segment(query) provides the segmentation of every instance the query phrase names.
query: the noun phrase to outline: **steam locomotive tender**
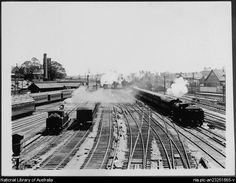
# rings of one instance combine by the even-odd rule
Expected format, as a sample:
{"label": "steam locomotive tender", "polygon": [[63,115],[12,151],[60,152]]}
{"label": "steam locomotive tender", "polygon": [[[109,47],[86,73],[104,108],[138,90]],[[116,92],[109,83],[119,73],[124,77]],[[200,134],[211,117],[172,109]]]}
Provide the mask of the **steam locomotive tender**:
{"label": "steam locomotive tender", "polygon": [[46,120],[46,132],[49,134],[59,134],[62,130],[63,129],[65,128],[68,123],[68,121],[69,117],[67,113],[66,113],[62,110],[52,110],[54,111],[49,111],[48,114],[48,118]]}
{"label": "steam locomotive tender", "polygon": [[203,124],[204,118],[204,111],[200,108],[190,103],[185,103],[180,100],[177,98],[172,97],[164,95],[158,94],[157,93],[134,87],[133,89],[135,93],[137,99],[139,99],[146,103],[147,103],[158,109],[164,114],[168,115],[169,116],[176,122],[183,126],[200,126]]}
{"label": "steam locomotive tender", "polygon": [[76,117],[77,123],[81,126],[87,127],[91,126],[92,123],[94,118],[99,104],[97,103],[88,103],[90,104],[85,104],[84,106],[77,108],[76,113]]}

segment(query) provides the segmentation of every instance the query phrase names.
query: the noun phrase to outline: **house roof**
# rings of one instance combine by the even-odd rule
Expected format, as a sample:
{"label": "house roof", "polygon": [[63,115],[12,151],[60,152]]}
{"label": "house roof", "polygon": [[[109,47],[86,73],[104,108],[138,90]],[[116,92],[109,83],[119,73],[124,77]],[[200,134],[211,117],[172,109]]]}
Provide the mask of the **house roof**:
{"label": "house roof", "polygon": [[225,81],[225,72],[223,70],[219,70],[215,69],[216,70],[211,70],[209,74],[208,75],[205,80],[207,80],[211,73],[214,73],[220,82],[221,81]]}
{"label": "house roof", "polygon": [[214,72],[219,80],[220,81],[225,81],[225,72],[222,70],[215,70],[212,72]]}

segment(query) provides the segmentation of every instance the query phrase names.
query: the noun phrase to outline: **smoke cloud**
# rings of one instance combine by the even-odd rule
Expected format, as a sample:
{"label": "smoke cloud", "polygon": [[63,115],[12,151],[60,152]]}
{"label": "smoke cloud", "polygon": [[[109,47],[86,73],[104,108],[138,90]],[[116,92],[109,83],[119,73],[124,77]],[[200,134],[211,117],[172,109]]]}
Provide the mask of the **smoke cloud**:
{"label": "smoke cloud", "polygon": [[109,72],[105,74],[101,77],[101,85],[107,84],[111,84],[110,85],[114,83],[112,82],[116,82],[120,84],[122,80],[121,77],[121,75],[116,72]]}
{"label": "smoke cloud", "polygon": [[184,80],[181,76],[180,78],[176,78],[170,88],[167,89],[167,94],[170,95],[177,97],[181,97],[182,96],[188,92],[188,88],[187,87],[188,81]]}
{"label": "smoke cloud", "polygon": [[72,97],[65,100],[64,102],[68,104],[77,103],[82,103],[87,102],[92,103],[96,102],[103,103],[125,103],[129,102],[131,103],[134,101],[132,95],[132,91],[128,89],[121,90],[117,90],[98,88],[97,90],[90,92],[92,91],[87,90],[87,88],[81,86],[81,87],[73,91],[72,96]]}

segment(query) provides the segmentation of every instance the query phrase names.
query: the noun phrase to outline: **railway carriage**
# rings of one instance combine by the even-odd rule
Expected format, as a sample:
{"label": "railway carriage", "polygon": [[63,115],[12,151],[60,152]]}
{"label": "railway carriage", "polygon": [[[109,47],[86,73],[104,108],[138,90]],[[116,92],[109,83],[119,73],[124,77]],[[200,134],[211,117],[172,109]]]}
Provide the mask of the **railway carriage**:
{"label": "railway carriage", "polygon": [[23,115],[33,113],[35,110],[35,106],[44,104],[56,101],[63,100],[72,96],[72,91],[74,90],[63,90],[61,91],[44,92],[38,93],[34,93],[22,95],[18,95],[12,96],[12,118],[14,118]]}
{"label": "railway carriage", "polygon": [[62,93],[62,99],[64,99],[72,97],[72,90],[63,90]]}
{"label": "railway carriage", "polygon": [[12,117],[14,118],[22,115],[31,114],[35,111],[35,100],[31,97],[28,95],[24,95],[22,96],[13,96],[12,99]]}
{"label": "railway carriage", "polygon": [[166,114],[172,118],[175,122],[177,122],[183,126],[200,126],[203,124],[204,118],[204,112],[202,109],[191,103],[185,103],[180,100],[177,98],[159,94],[149,91],[141,89],[134,87],[133,89],[135,92],[135,97],[155,107],[164,114]]}
{"label": "railway carriage", "polygon": [[33,98],[34,98],[35,102],[36,105],[48,102],[48,93],[34,93],[29,95]]}
{"label": "railway carriage", "polygon": [[62,97],[62,93],[60,91],[56,91],[54,92],[50,92],[48,95],[50,103],[52,101],[54,101],[60,100],[64,97]]}

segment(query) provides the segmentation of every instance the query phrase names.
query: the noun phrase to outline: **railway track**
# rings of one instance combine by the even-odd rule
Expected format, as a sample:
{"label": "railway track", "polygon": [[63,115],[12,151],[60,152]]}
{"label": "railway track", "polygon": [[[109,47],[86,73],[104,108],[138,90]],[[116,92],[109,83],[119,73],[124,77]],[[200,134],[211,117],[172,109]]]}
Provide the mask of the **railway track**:
{"label": "railway track", "polygon": [[224,147],[226,147],[226,141],[225,137],[222,136],[213,132],[202,127],[198,127],[194,129],[196,130],[205,136],[209,138],[214,141],[220,145]]}
{"label": "railway track", "polygon": [[147,127],[143,128],[144,122],[143,116],[141,116],[141,119],[133,114],[135,112],[129,108],[130,107],[125,104],[123,105],[122,105],[125,117],[127,120],[129,124],[130,128],[131,140],[132,144],[130,144],[130,154],[127,168],[130,169],[145,169],[146,167],[146,155],[145,140],[148,140],[144,138],[144,131],[147,131]]}
{"label": "railway track", "polygon": [[23,133],[33,129],[37,129],[37,127],[41,126],[46,119],[47,118],[47,114],[45,114],[47,113],[43,114],[34,118],[26,120],[27,121],[21,121],[23,122],[16,124],[18,125],[12,125],[12,132],[13,134],[18,133],[22,133],[23,131]]}
{"label": "railway track", "polygon": [[[12,134],[16,134],[20,133],[21,134],[25,134],[27,140],[28,140],[30,135],[30,137],[33,136],[29,134],[34,134],[45,129],[45,121],[47,117],[47,113],[42,111],[39,113],[34,113],[33,115],[22,118],[12,121]],[[58,104],[59,103],[50,104],[50,106],[46,106],[46,108],[44,108],[44,111],[46,111],[50,108],[55,108]],[[24,140],[25,142],[25,139]]]}
{"label": "railway track", "polygon": [[[217,146],[216,148],[216,140],[209,142],[209,137],[207,142],[206,138],[201,138],[197,136],[201,135],[201,137],[203,137],[202,134],[197,133],[199,132],[199,131],[188,129],[175,125],[176,129],[178,130],[180,135],[186,139],[191,143],[198,148],[208,156],[214,163],[217,167],[225,168],[225,158],[226,158],[224,150],[224,143],[221,143],[220,146],[222,147]],[[156,117],[160,118],[165,120],[167,125],[174,128],[174,123],[172,123],[170,119],[164,118],[157,113],[154,113]]]}
{"label": "railway track", "polygon": [[105,108],[107,109],[103,109],[102,114],[102,122],[101,120],[99,126],[98,131],[99,133],[95,139],[95,143],[84,163],[81,168],[82,169],[105,169],[106,165],[106,163],[108,160],[109,152],[111,147],[112,137],[112,126],[111,115],[111,111],[110,107]]}
{"label": "railway track", "polygon": [[208,112],[204,111],[205,117],[205,123],[207,123],[214,128],[219,128],[217,129],[224,130],[225,132],[226,128],[226,119],[223,117],[212,114]]}
{"label": "railway track", "polygon": [[[195,104],[199,105],[201,107],[211,110],[215,112],[222,113],[220,114],[225,114],[225,107],[213,104],[199,103],[199,102]],[[186,100],[189,102],[192,102],[192,98],[187,96],[184,96],[180,98]]]}
{"label": "railway track", "polygon": [[[188,159],[183,144],[180,139],[175,139],[169,134],[171,134],[167,129],[160,126],[156,126],[151,116],[151,112],[147,113],[144,113],[144,109],[135,109],[133,105],[124,104],[125,111],[129,111],[130,114],[131,112],[134,119],[136,116],[140,116],[136,120],[141,122],[142,125],[140,129],[143,138],[143,145],[144,153],[139,150],[139,157],[142,153],[144,155],[142,159],[143,160],[135,161],[137,167],[133,166],[132,168],[147,168],[145,169],[154,168],[178,168],[183,167],[188,168],[190,167]],[[159,146],[159,150],[161,155],[157,156],[156,154],[151,152],[153,149],[153,142],[157,142]],[[128,123],[130,126],[131,119],[127,118]],[[193,164],[191,161],[191,167],[195,167]],[[137,140],[137,138],[133,141],[131,137],[131,142]],[[129,145],[130,149],[133,145]],[[138,135],[133,135],[136,137]],[[133,158],[128,158],[131,160]],[[131,132],[132,137],[132,129]],[[131,149],[131,151],[133,150],[135,149]],[[188,155],[189,157],[189,152]]]}
{"label": "railway track", "polygon": [[[65,139],[69,137],[67,136],[71,136],[71,133],[66,133],[67,128],[65,128],[61,133],[59,136],[45,136],[41,133],[39,131],[35,134],[30,134],[32,135],[28,137],[22,142],[23,146],[22,153],[21,151],[20,169],[31,168],[35,165],[33,164],[37,164],[38,159],[40,159],[39,157],[46,153],[51,149],[59,144],[62,139],[63,141],[63,135]],[[79,105],[82,105],[80,104],[73,104],[69,110],[68,108],[68,114],[69,114],[76,110]],[[70,122],[70,118],[67,123],[69,124]],[[33,138],[33,140],[29,140],[32,138]],[[36,137],[36,138],[33,137],[37,136]]]}
{"label": "railway track", "polygon": [[132,149],[134,141],[133,137],[134,135],[132,131],[132,126],[130,122],[129,122],[126,114],[122,107],[123,106],[117,105],[116,105],[119,111],[119,113],[123,115],[123,119],[125,120],[127,128],[126,132],[127,138],[127,143],[128,153],[125,153],[125,159],[122,169],[128,169],[130,166],[132,158]]}
{"label": "railway track", "polygon": [[[225,143],[225,139],[222,135],[212,132],[212,130],[207,130],[207,129],[203,127],[199,127],[195,129],[191,130],[185,129],[178,126],[177,125],[173,126],[173,123],[168,119],[163,118],[162,120],[161,118],[157,121],[162,121],[162,128],[166,128],[164,122],[163,124],[163,119],[168,127],[168,128],[171,133],[172,134],[175,128],[178,132],[179,136],[183,141],[184,142],[189,143],[203,153],[203,157],[207,157],[206,159],[210,161],[208,165],[210,164],[216,166],[216,167],[225,168],[225,154],[224,149],[226,144]],[[215,119],[211,121],[213,122],[215,126],[217,125],[215,121],[218,120],[224,121],[224,118],[215,117]],[[199,162],[192,162],[191,158],[189,158],[190,162],[190,167],[195,166],[192,164],[195,164],[200,167]],[[171,158],[169,158],[169,164],[174,164],[171,162]],[[189,157],[190,157],[192,152],[191,153],[187,152],[188,156]],[[205,161],[204,163],[200,163],[204,166]],[[162,155],[162,157],[166,157],[164,156]],[[171,157],[171,155],[168,156]],[[204,167],[207,168],[207,166]],[[209,123],[209,118],[208,121]],[[199,136],[200,138],[197,137]],[[206,158],[201,158],[204,159]]]}
{"label": "railway track", "polygon": [[60,147],[54,151],[51,155],[38,165],[36,166],[40,169],[48,170],[57,169],[62,169],[70,160],[75,154],[80,146],[83,142],[89,133],[89,130],[85,131],[80,131],[76,132],[68,139],[66,143],[65,143]]}
{"label": "railway track", "polygon": [[205,115],[215,119],[220,122],[225,123],[226,119],[225,117],[218,116],[210,113],[206,111],[205,112],[204,111]]}
{"label": "railway track", "polygon": [[[172,169],[181,168],[191,168],[195,167],[194,162],[189,160],[191,158],[189,153],[187,153],[184,146],[182,141],[179,137],[178,131],[175,129],[169,129],[167,125],[166,126],[165,121],[162,120],[162,125],[158,124],[161,122],[157,122],[157,120],[152,117],[150,117],[150,122],[146,120],[146,123],[150,123],[151,128],[155,135],[158,140],[161,154],[163,159],[163,167],[166,168]],[[144,111],[144,110],[137,106],[133,106],[134,108],[137,112]],[[148,115],[145,111],[146,119],[148,118]],[[176,133],[176,135],[172,134]]]}

